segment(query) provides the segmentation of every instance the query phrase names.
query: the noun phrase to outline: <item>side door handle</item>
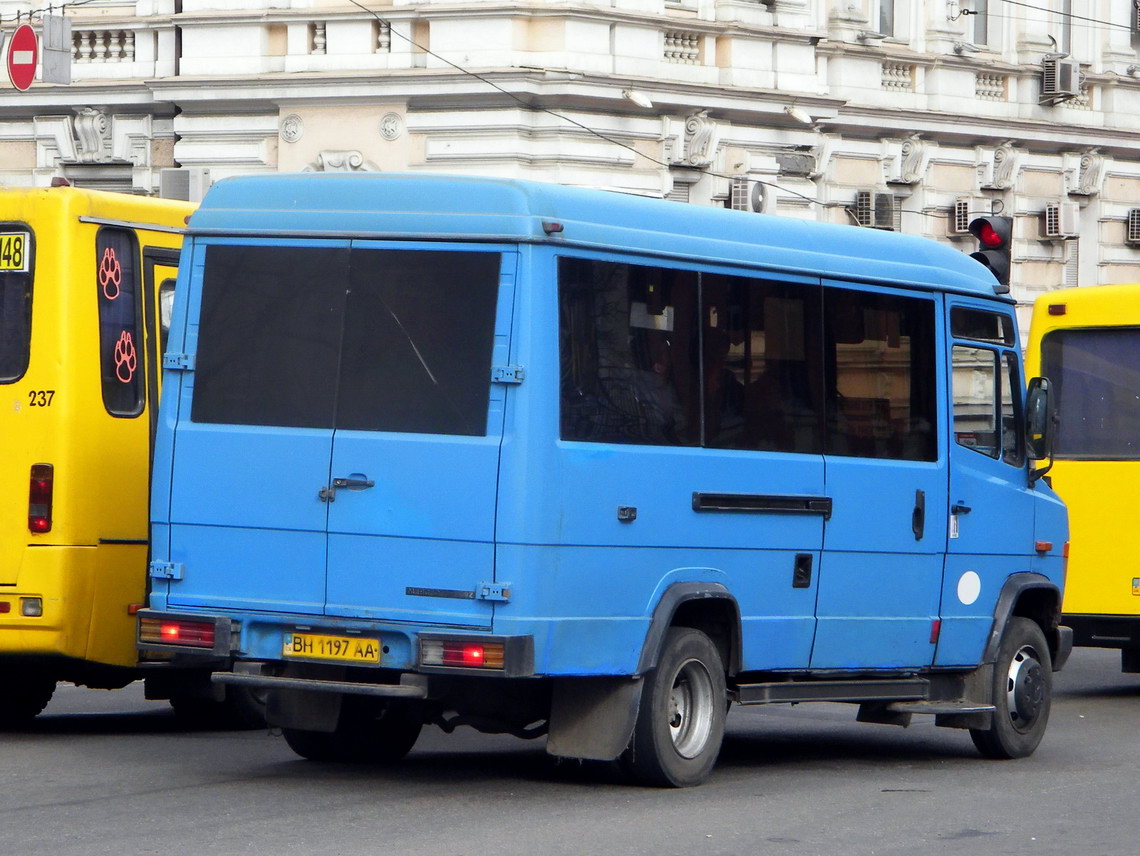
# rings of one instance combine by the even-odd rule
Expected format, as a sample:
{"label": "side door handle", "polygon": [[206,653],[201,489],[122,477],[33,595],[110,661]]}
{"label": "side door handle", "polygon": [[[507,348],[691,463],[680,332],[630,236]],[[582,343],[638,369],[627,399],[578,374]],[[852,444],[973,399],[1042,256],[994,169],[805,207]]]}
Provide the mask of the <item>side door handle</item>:
{"label": "side door handle", "polygon": [[341,489],[354,490],[358,491],[368,489],[376,486],[374,481],[361,474],[354,474],[349,477],[338,477],[333,479],[331,486],[324,486],[318,490],[318,499],[323,502],[333,502],[336,498],[336,490]]}
{"label": "side door handle", "polygon": [[922,539],[924,535],[925,519],[925,491],[918,488],[915,492],[915,504],[912,513],[912,529],[916,541]]}

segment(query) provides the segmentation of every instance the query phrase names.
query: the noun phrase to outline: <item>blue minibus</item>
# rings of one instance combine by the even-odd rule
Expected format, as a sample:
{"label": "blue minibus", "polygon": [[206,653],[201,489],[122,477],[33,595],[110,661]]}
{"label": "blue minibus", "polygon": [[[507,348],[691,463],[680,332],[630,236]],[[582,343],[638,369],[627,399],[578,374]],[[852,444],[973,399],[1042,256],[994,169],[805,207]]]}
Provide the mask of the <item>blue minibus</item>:
{"label": "blue minibus", "polygon": [[846,701],[864,722],[906,725],[916,713],[968,732],[985,757],[1022,758],[1036,749],[1049,719],[1052,677],[1071,651],[1071,633],[1060,624],[1067,513],[1034,462],[1048,457],[1054,421],[1048,380],[1024,380],[1013,303],[986,268],[929,239],[540,183],[438,174],[244,176],[215,183],[190,221],[180,269],[154,463],[150,605],[137,616],[140,649],[233,666],[213,679],[266,692],[268,719],[306,759],[393,762],[409,752],[425,724],[545,738],[550,755],[620,762],[637,783],[688,787],[708,778],[720,750],[729,705]]}

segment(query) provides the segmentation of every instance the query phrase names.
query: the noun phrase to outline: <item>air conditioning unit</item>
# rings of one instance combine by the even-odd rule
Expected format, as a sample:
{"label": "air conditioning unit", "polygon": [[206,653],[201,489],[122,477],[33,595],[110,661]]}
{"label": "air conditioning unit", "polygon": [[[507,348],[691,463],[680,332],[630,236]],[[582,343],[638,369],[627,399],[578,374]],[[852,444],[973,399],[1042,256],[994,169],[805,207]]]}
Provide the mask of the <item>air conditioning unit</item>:
{"label": "air conditioning unit", "polygon": [[1047,57],[1043,58],[1042,83],[1040,101],[1053,103],[1080,96],[1080,66],[1078,61],[1070,58]]}
{"label": "air conditioning unit", "polygon": [[1140,209],[1130,209],[1127,216],[1125,240],[1127,244],[1134,245],[1140,245]]}
{"label": "air conditioning unit", "polygon": [[749,197],[750,189],[750,183],[747,177],[740,176],[732,177],[729,201],[728,207],[734,210],[745,211],[752,211]]}
{"label": "air conditioning unit", "polygon": [[857,191],[854,209],[854,216],[857,223],[861,226],[890,230],[897,230],[898,226],[897,220],[899,212],[897,199],[892,193],[875,192],[868,190]]}
{"label": "air conditioning unit", "polygon": [[159,171],[159,195],[164,198],[183,200],[197,203],[202,200],[211,183],[209,169],[204,167],[189,167],[187,168],[164,168]]}
{"label": "air conditioning unit", "polygon": [[1041,238],[1047,240],[1070,238],[1076,237],[1079,232],[1079,204],[1074,202],[1049,202],[1046,206],[1042,215],[1041,232]]}
{"label": "air conditioning unit", "polygon": [[965,236],[970,235],[969,224],[974,218],[990,214],[990,204],[989,200],[977,198],[963,198],[956,199],[949,212],[948,235],[953,236]]}

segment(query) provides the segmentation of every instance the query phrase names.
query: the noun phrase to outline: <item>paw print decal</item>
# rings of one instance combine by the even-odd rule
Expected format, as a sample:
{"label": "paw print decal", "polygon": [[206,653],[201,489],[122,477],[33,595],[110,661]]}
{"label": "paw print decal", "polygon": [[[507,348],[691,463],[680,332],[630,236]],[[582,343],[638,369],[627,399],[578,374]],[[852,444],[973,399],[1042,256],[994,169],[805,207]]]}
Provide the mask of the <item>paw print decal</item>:
{"label": "paw print decal", "polygon": [[115,344],[114,349],[114,359],[116,370],[116,375],[120,382],[125,384],[130,382],[134,377],[137,367],[137,353],[132,335],[129,331],[124,330]]}
{"label": "paw print decal", "polygon": [[98,274],[98,280],[106,299],[111,300],[117,299],[120,293],[120,285],[122,277],[122,268],[113,248],[107,246],[99,263]]}

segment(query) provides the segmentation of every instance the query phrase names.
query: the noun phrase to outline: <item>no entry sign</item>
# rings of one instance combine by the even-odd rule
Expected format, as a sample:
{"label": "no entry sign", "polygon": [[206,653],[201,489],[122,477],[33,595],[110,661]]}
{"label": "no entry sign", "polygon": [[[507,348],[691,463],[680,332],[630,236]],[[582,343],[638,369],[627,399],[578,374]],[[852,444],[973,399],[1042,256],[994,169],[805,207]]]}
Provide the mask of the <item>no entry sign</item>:
{"label": "no entry sign", "polygon": [[34,80],[38,56],[38,39],[31,25],[24,24],[17,28],[9,41],[6,62],[9,78],[14,87],[21,91],[26,91]]}

